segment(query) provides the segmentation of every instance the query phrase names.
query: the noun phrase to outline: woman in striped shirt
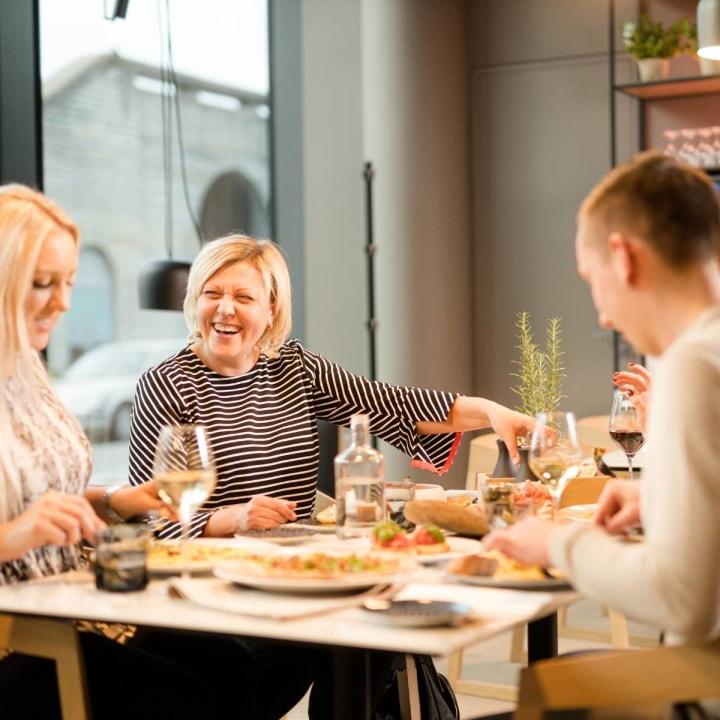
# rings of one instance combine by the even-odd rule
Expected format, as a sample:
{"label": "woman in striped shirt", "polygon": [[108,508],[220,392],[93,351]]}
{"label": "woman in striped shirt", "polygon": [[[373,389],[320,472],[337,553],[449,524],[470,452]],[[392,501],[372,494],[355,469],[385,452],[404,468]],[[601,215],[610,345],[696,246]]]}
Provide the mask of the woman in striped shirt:
{"label": "woman in striped shirt", "polygon": [[[168,424],[197,423],[207,427],[215,454],[218,479],[217,488],[193,521],[191,535],[228,536],[239,530],[272,527],[313,514],[319,461],[317,419],[348,426],[352,414],[363,413],[370,416],[370,432],[413,457],[413,465],[442,474],[451,466],[462,431],[492,426],[515,453],[515,436],[532,430],[532,419],[484,399],[375,382],[349,372],[287,338],[290,330],[291,296],[288,268],[276,244],[235,234],[206,244],[191,268],[184,308],[191,344],[143,375],[138,384],[133,408],[130,443],[130,483],[137,485],[151,480],[153,456],[161,426]],[[161,537],[179,537],[177,522],[163,528]]]}
{"label": "woman in striped shirt", "polygon": [[[375,382],[349,372],[288,339],[291,317],[291,292],[288,268],[276,244],[235,234],[206,244],[191,267],[184,307],[191,344],[141,377],[136,392],[132,415],[130,442],[130,482],[136,486],[152,479],[153,456],[161,426],[196,422],[207,427],[215,455],[218,481],[214,492],[192,521],[191,535],[228,536],[239,530],[269,528],[313,514],[319,462],[317,420],[347,425],[355,413],[369,414],[371,432],[410,455],[415,465],[441,474],[451,466],[463,430],[492,426],[515,453],[515,436],[532,430],[533,420],[487,400]],[[331,678],[323,653],[274,645],[267,641],[237,638],[235,648],[223,646],[226,656],[255,669],[257,680],[244,683],[244,716],[272,718],[286,713],[315,681],[310,700],[310,718],[333,718]],[[142,631],[134,642],[141,648],[176,659],[183,643],[162,631]],[[382,689],[389,677],[392,654],[373,654],[373,686]],[[174,522],[161,529],[160,537],[179,537],[181,528]]]}

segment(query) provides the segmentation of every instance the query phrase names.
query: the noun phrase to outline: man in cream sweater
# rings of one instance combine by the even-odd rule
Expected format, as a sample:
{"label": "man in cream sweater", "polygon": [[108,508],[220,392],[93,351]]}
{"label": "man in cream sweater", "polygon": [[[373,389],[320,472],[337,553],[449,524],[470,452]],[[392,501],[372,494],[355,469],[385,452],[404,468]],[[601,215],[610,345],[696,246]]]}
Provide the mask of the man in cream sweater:
{"label": "man in cream sweater", "polygon": [[[490,535],[485,544],[524,562],[559,566],[579,591],[644,622],[667,631],[669,642],[705,641],[720,635],[720,267],[720,206],[714,186],[704,174],[653,151],[613,170],[586,198],[579,211],[576,250],[579,275],[589,284],[601,326],[621,331],[639,352],[659,357],[648,421],[646,463],[641,481],[611,481],[601,496],[594,524],[563,524],[531,519]],[[624,542],[625,531],[641,522],[645,532],[645,543]]]}

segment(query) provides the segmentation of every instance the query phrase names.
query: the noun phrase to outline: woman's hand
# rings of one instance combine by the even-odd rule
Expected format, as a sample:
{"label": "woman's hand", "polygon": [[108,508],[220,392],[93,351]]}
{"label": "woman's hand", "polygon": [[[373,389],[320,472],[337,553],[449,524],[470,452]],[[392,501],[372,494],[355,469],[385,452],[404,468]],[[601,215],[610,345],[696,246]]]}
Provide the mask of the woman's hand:
{"label": "woman's hand", "polygon": [[639,420],[644,433],[646,429],[646,420],[649,407],[650,395],[652,383],[652,377],[648,370],[641,365],[633,363],[628,363],[628,370],[614,373],[613,378],[613,383],[615,387],[627,394],[633,405],[637,410]]}
{"label": "woman's hand", "polygon": [[237,532],[242,532],[253,529],[268,529],[296,520],[295,508],[297,502],[259,495],[253,497],[248,503],[232,505],[218,510],[212,514],[205,527],[203,534],[209,537],[224,537],[231,536]]}
{"label": "woman's hand", "polygon": [[624,535],[631,529],[639,526],[641,522],[640,507],[640,487],[637,482],[626,480],[613,480],[606,483],[598,500],[598,506],[594,518],[594,522],[603,527],[608,533]]}
{"label": "woman's hand", "polygon": [[550,537],[557,527],[556,523],[536,518],[527,518],[506,529],[496,530],[483,539],[483,545],[486,550],[495,549],[516,560],[525,564],[546,567],[550,564],[549,547]]}
{"label": "woman's hand", "polygon": [[505,407],[494,402],[488,401],[487,417],[495,433],[505,442],[512,459],[516,465],[519,461],[519,454],[517,448],[517,437],[523,437],[528,438],[532,435],[536,422],[533,418]]}
{"label": "woman's hand", "polygon": [[296,517],[294,510],[297,502],[259,495],[253,497],[248,503],[240,506],[237,515],[236,531],[242,532],[248,530],[273,528],[286,523],[294,521]]}
{"label": "woman's hand", "polygon": [[519,454],[517,448],[517,437],[530,437],[535,426],[535,420],[529,416],[519,413],[492,401],[483,398],[462,396],[456,398],[446,421],[442,423],[432,422],[416,422],[416,429],[419,434],[431,434],[483,429],[490,426],[505,443],[513,461],[517,464],[519,460]]}
{"label": "woman's hand", "polygon": [[125,519],[151,511],[155,511],[169,520],[174,521],[178,519],[177,514],[174,509],[159,497],[154,479],[137,486],[127,486],[114,493],[111,499],[111,507]]}
{"label": "woman's hand", "polygon": [[105,527],[105,523],[97,516],[89,502],[83,497],[53,491],[49,491],[25,510],[22,514],[0,527],[0,561],[20,558],[29,551],[44,545],[63,546],[76,544],[83,538],[93,542],[97,532]]}

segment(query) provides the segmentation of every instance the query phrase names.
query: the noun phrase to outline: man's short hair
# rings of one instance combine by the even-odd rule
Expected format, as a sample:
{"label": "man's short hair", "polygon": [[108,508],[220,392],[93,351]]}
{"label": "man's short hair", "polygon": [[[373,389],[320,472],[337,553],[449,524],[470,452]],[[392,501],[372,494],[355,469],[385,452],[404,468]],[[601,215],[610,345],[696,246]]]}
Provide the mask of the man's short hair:
{"label": "man's short hair", "polygon": [[650,151],[637,155],[630,161],[614,169],[594,188],[581,205],[580,215],[591,220],[596,229],[603,233],[621,232],[633,234],[645,241],[672,267],[680,269],[691,263],[720,255],[720,201],[716,188],[705,173],[657,151]]}

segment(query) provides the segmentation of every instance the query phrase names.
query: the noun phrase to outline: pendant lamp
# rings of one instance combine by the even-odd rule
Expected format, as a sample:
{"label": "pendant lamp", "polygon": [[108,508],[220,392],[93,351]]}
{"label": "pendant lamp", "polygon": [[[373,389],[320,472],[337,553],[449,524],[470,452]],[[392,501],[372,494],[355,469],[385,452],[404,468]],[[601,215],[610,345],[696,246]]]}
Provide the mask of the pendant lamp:
{"label": "pendant lamp", "polygon": [[169,259],[150,260],[143,265],[138,278],[139,302],[141,309],[148,309],[182,311],[190,268],[190,263],[184,261]]}
{"label": "pendant lamp", "polygon": [[699,0],[697,11],[697,22],[698,56],[713,60],[720,60],[720,0]]}

